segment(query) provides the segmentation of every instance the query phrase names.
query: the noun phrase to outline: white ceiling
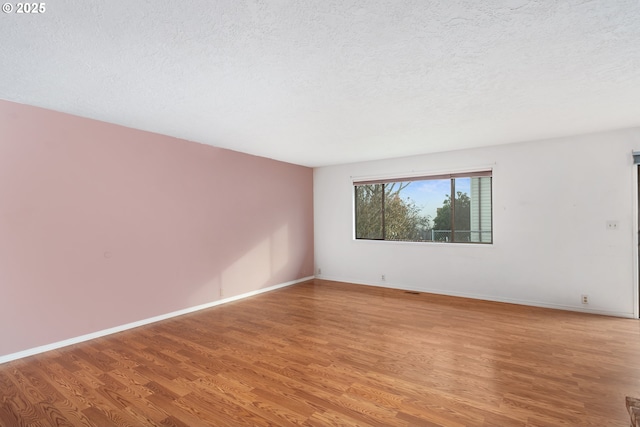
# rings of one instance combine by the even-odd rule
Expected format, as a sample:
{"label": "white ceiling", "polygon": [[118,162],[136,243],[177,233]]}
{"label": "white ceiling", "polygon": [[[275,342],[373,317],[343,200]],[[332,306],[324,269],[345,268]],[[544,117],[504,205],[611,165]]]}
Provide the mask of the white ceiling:
{"label": "white ceiling", "polygon": [[59,0],[45,2],[45,14],[29,15],[12,13],[0,15],[0,98],[92,118],[308,166],[319,166],[507,143],[640,125],[640,0],[214,0],[210,1],[166,0]]}

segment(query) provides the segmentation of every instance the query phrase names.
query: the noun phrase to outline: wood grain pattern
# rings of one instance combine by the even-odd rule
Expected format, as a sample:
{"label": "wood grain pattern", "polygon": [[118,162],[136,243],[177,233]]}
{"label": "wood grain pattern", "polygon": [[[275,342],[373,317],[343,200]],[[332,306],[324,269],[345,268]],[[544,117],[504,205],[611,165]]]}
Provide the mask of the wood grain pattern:
{"label": "wood grain pattern", "polygon": [[339,425],[370,426],[628,426],[625,395],[640,396],[640,321],[403,291],[315,280],[99,339],[0,365],[0,426],[238,426],[318,426]]}

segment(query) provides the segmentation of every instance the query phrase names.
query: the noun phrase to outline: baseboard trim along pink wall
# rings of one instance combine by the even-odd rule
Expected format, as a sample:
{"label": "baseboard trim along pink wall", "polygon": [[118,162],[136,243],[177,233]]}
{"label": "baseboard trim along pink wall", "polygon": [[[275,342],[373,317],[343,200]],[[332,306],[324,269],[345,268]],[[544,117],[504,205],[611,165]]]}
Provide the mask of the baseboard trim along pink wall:
{"label": "baseboard trim along pink wall", "polygon": [[0,364],[57,349],[128,330],[153,323],[210,308],[220,305],[279,289],[313,279],[315,276],[309,276],[301,279],[250,292],[245,294],[208,303],[165,314],[119,326],[54,343],[49,344],[11,354],[0,356]]}
{"label": "baseboard trim along pink wall", "polygon": [[122,327],[177,312],[293,282],[313,275],[313,169],[34,107],[0,100],[0,358]]}

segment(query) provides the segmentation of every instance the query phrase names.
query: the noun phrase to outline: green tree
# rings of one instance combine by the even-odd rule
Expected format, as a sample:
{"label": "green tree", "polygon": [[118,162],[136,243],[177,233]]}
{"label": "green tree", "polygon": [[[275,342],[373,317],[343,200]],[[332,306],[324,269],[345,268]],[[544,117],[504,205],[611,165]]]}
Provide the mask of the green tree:
{"label": "green tree", "polygon": [[425,239],[427,231],[430,227],[430,218],[421,214],[421,209],[409,198],[402,198],[401,193],[411,182],[394,182],[383,184],[373,184],[356,186],[356,238],[395,240],[407,240],[412,241]]}
{"label": "green tree", "polygon": [[[454,202],[454,237],[455,241],[459,242],[470,241],[470,223],[471,213],[470,209],[471,201],[468,195],[462,192],[457,192]],[[437,214],[434,220],[434,230],[436,230],[435,239],[440,241],[451,240],[451,233],[437,232],[440,231],[452,231],[452,226],[451,221],[452,217],[451,212],[451,198],[448,194],[441,207],[437,209]]]}

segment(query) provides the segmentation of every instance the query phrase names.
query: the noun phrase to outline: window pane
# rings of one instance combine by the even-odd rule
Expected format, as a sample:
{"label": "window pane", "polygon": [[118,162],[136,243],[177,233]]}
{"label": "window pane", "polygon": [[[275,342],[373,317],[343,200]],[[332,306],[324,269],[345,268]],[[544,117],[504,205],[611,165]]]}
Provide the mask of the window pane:
{"label": "window pane", "polygon": [[420,181],[423,186],[423,191],[428,194],[429,210],[433,217],[433,226],[431,230],[431,235],[429,240],[436,242],[451,242],[451,199],[449,196],[451,193],[451,179],[436,179],[427,181]]}
{"label": "window pane", "polygon": [[371,184],[369,185],[359,185],[355,187],[355,199],[356,214],[355,218],[356,226],[356,239],[383,239],[383,222],[382,197],[384,184]]}
{"label": "window pane", "polygon": [[423,210],[423,205],[418,193],[417,188],[420,181],[411,181],[409,182],[394,182],[385,184],[385,207],[384,211],[385,219],[385,240],[416,241],[426,241],[429,235],[430,221],[428,216]]}
{"label": "window pane", "polygon": [[492,243],[492,202],[491,177],[475,177],[470,179],[470,241],[481,243]]}
{"label": "window pane", "polygon": [[455,190],[454,209],[454,222],[453,226],[454,232],[454,242],[471,242],[470,199],[470,190],[471,178],[455,178],[454,181]]}

